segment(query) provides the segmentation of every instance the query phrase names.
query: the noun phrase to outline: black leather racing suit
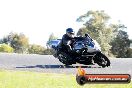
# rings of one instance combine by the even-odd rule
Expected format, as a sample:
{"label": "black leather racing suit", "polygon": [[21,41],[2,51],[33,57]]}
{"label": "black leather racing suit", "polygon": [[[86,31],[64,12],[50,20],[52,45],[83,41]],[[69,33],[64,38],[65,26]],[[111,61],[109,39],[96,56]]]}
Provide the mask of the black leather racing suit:
{"label": "black leather racing suit", "polygon": [[62,51],[65,50],[63,51],[68,51],[69,54],[72,50],[72,44],[74,40],[74,39],[70,37],[66,34],[64,34],[61,41],[59,45],[61,47]]}

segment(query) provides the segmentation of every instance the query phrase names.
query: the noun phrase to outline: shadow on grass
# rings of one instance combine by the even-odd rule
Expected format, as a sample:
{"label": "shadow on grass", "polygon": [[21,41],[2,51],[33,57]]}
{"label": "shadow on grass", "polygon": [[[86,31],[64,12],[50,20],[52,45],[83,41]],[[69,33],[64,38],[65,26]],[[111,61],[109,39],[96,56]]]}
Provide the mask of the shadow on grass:
{"label": "shadow on grass", "polygon": [[[34,66],[27,66],[15,67],[18,68],[54,68],[52,69],[57,68],[78,68],[79,66],[66,65],[38,65]],[[98,67],[88,66],[81,66],[81,68],[100,68],[102,67]]]}

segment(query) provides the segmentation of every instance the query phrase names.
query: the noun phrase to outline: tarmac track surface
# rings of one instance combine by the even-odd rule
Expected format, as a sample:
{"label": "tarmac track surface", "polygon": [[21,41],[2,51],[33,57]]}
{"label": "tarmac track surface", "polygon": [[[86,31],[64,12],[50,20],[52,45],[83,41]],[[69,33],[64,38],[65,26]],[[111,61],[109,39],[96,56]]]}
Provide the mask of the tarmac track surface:
{"label": "tarmac track surface", "polygon": [[98,64],[93,65],[89,65],[75,64],[71,66],[65,66],[60,62],[59,61],[56,57],[55,59],[52,55],[44,55],[28,54],[14,54],[0,53],[0,69],[13,70],[31,71],[41,72],[50,73],[56,73],[75,74],[77,73],[77,68],[80,66],[85,69],[87,73],[92,74],[90,73],[97,74],[128,74],[132,75],[132,58],[110,58],[111,64],[111,66],[109,67],[103,68],[97,65]]}

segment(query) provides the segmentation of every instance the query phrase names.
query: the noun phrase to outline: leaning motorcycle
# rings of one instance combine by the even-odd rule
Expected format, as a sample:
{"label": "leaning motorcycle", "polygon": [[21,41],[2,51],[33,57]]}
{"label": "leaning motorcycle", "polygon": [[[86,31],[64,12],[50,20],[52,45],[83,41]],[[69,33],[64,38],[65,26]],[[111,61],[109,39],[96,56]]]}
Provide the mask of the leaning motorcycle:
{"label": "leaning motorcycle", "polygon": [[66,65],[70,65],[78,63],[88,65],[96,63],[100,66],[105,67],[111,66],[110,65],[110,61],[107,57],[107,56],[102,53],[101,50],[100,46],[97,42],[97,41],[90,38],[88,37],[90,36],[85,36],[83,37],[75,37],[74,40],[75,40],[73,44],[73,48],[72,46],[73,49],[71,54],[70,52],[70,54],[64,51],[61,51],[60,48],[59,50],[57,46],[52,46],[52,47],[55,51],[56,52],[58,53],[56,57],[56,55],[52,55],[59,59],[59,61]]}

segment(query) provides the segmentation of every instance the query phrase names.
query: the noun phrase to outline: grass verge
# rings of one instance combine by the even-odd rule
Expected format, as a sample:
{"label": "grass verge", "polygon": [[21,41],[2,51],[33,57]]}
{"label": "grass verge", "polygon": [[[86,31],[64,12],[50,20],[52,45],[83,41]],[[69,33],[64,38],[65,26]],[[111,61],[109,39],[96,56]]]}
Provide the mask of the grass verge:
{"label": "grass verge", "polygon": [[16,71],[4,70],[0,70],[0,88],[132,88],[132,83],[126,84],[86,84],[83,86],[81,86],[77,84],[75,79],[75,75],[60,74],[48,73],[40,73],[36,72],[20,71]]}

